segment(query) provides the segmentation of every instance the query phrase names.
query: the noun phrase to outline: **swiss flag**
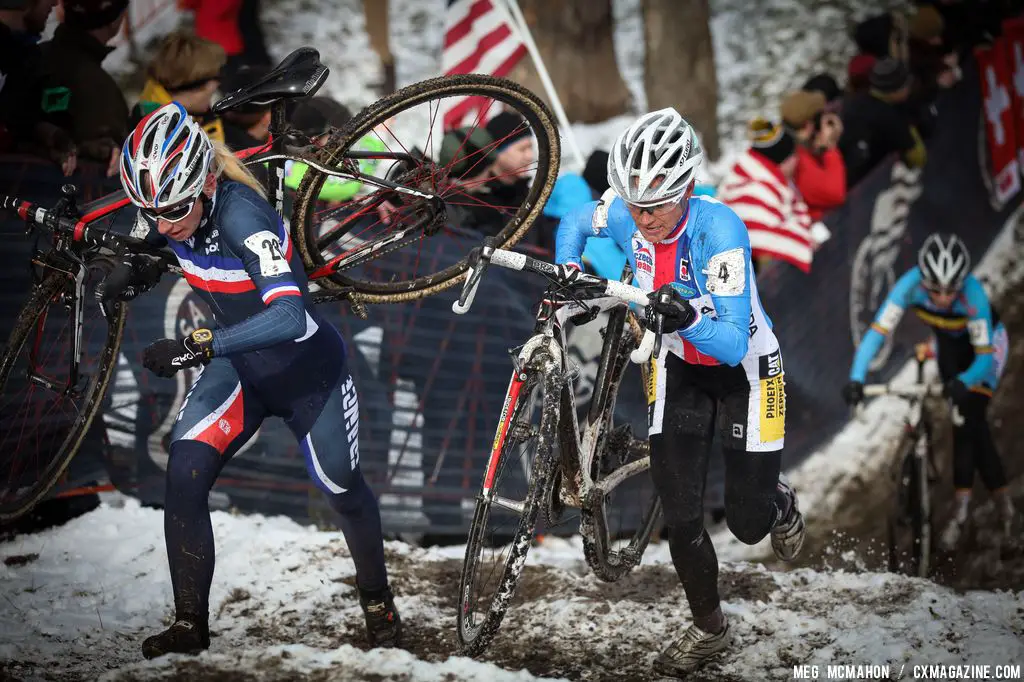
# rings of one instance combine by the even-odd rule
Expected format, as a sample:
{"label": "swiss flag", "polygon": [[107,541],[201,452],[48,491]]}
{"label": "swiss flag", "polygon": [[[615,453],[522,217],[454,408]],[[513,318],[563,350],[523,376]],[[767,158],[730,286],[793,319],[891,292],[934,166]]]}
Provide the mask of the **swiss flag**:
{"label": "swiss flag", "polygon": [[991,47],[978,46],[974,49],[980,72],[983,98],[982,109],[990,153],[991,170],[994,180],[996,198],[1001,202],[1005,202],[1020,190],[1020,165],[1017,158],[1016,118],[1012,93],[1013,85],[1011,74],[1008,40],[1000,36]]}
{"label": "swiss flag", "polygon": [[1024,174],[1024,18],[1015,18],[1003,21],[1003,33],[1007,46],[1007,57],[1010,77],[1009,88],[1013,105],[1015,133],[1018,147],[1017,153],[1020,170]]}

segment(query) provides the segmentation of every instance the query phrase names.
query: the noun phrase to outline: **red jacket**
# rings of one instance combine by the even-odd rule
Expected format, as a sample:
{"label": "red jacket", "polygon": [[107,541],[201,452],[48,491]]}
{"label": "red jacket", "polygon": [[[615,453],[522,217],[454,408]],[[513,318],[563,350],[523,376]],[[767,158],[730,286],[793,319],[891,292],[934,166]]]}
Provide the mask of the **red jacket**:
{"label": "red jacket", "polygon": [[178,7],[184,10],[192,10],[195,14],[195,32],[197,36],[220,44],[224,49],[227,55],[237,55],[243,51],[243,42],[238,23],[242,0],[178,0]]}
{"label": "red jacket", "polygon": [[794,177],[794,182],[807,205],[812,220],[820,220],[825,213],[845,203],[846,197],[846,171],[843,159],[839,151],[835,148],[825,151],[821,157],[817,157],[802,145],[798,145],[798,162]]}

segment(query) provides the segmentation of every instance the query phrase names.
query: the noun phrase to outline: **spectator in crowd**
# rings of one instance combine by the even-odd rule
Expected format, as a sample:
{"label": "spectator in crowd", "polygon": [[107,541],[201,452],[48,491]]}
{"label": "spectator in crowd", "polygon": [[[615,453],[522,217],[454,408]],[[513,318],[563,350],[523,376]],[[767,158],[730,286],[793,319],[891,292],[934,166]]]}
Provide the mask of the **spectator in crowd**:
{"label": "spectator in crowd", "polygon": [[449,214],[450,219],[460,227],[476,230],[487,235],[497,234],[505,222],[503,215],[496,207],[491,191],[492,168],[496,157],[494,140],[484,127],[454,129],[447,132],[442,139],[437,161],[439,166],[447,172],[449,181],[462,188],[468,199],[460,205],[450,207]]}
{"label": "spectator in crowd", "polygon": [[960,80],[961,74],[957,52],[943,42],[944,21],[941,14],[932,5],[920,6],[910,20],[909,29],[909,60],[908,65],[912,78],[911,93],[908,102],[913,122],[924,140],[929,139],[935,127],[938,114],[935,103],[940,90],[950,88]]}
{"label": "spectator in crowd", "polygon": [[825,100],[825,112],[839,112],[841,109],[842,99],[844,94],[842,89],[834,78],[829,73],[821,73],[813,76],[806,81],[800,90],[807,92],[818,92],[822,94]]}
{"label": "spectator in crowd", "polygon": [[57,26],[52,40],[41,46],[45,67],[53,87],[66,89],[67,95],[64,99],[64,127],[72,136],[81,158],[107,164],[107,176],[116,174],[121,143],[128,134],[129,108],[119,85],[102,67],[102,62],[114,49],[106,44],[119,33],[127,14],[128,0],[63,0],[63,21]]}
{"label": "spectator in crowd", "polygon": [[[488,183],[494,206],[507,208],[520,206],[526,198],[533,182],[532,171],[535,167],[536,159],[533,136],[528,123],[517,113],[505,110],[487,121],[486,129],[494,141],[495,160],[491,170],[492,179]],[[542,214],[535,222],[525,241],[554,252],[554,231],[558,221],[547,218]],[[507,209],[500,218],[499,230],[507,222],[510,216]]]}
{"label": "spectator in crowd", "polygon": [[852,95],[844,105],[843,112],[844,130],[839,142],[839,148],[846,165],[848,187],[854,186],[891,153],[898,153],[905,164],[915,168],[923,167],[927,157],[926,149],[905,108],[899,106],[909,98],[911,78],[906,66],[892,57],[877,61],[873,68],[870,79],[870,91]]}
{"label": "spectator in crowd", "polygon": [[718,199],[729,206],[745,222],[749,233],[754,270],[759,272],[770,259],[779,259],[788,262],[805,272],[809,272],[814,249],[827,238],[827,229],[819,223],[815,227],[806,205],[792,181],[799,162],[796,140],[781,123],[775,124],[760,118],[750,124],[751,146],[737,161],[719,186]]}
{"label": "spectator in crowd", "polygon": [[[263,145],[269,138],[269,129],[271,117],[271,106],[267,104],[259,104],[250,102],[233,108],[222,115],[225,142],[233,152]],[[262,79],[271,71],[270,67],[263,65],[252,66],[243,65],[237,69],[225,73],[220,86],[221,93],[227,94],[251,85]]]}
{"label": "spectator in crowd", "polygon": [[863,54],[858,54],[851,58],[847,68],[847,83],[846,90],[848,94],[854,94],[870,91],[870,74],[878,58],[871,55]]}
{"label": "spectator in crowd", "polygon": [[222,120],[210,112],[213,96],[220,84],[221,72],[226,60],[224,50],[218,44],[186,31],[178,30],[170,34],[163,40],[147,70],[148,77],[138,103],[132,108],[129,126],[133,127],[146,115],[173,100],[182,104],[191,116],[199,122],[212,140],[219,142],[225,142]]}
{"label": "spectator in crowd", "polygon": [[0,0],[0,72],[3,82],[0,92],[0,152],[19,152],[37,153],[50,159],[60,167],[65,175],[73,174],[77,163],[77,150],[71,136],[56,124],[67,93],[58,89],[45,90],[47,75],[38,41],[47,18],[54,5],[55,0]]}
{"label": "spectator in crowd", "polygon": [[858,24],[854,29],[853,38],[858,49],[858,53],[872,56],[879,60],[890,56],[906,63],[908,56],[907,52],[908,24],[906,16],[901,11],[891,11],[878,15],[872,16]]}
{"label": "spectator in crowd", "polygon": [[[345,106],[325,95],[300,100],[292,112],[288,123],[318,147],[327,143],[332,129],[340,129],[353,116]],[[319,200],[333,203],[349,201],[365,190],[362,182],[335,177],[327,177],[318,195]],[[285,186],[294,191],[298,188],[307,170],[306,164],[289,161],[286,165]],[[386,152],[387,148],[376,134],[372,133],[363,137],[352,147],[353,151]],[[383,171],[380,160],[362,158],[359,162],[360,172],[378,177]]]}
{"label": "spectator in crowd", "polygon": [[267,52],[259,20],[259,0],[178,0],[179,9],[194,12],[194,25],[196,35],[221,46],[226,56],[226,71],[233,71],[244,65],[270,65],[271,61]]}
{"label": "spectator in crowd", "polygon": [[826,111],[826,98],[821,92],[800,90],[789,94],[783,100],[781,106],[781,117],[788,131],[796,141],[796,154],[798,159],[793,180],[807,205],[810,217],[819,221],[825,213],[843,204],[846,199],[846,172],[843,159],[836,146],[843,130],[842,122],[836,114]]}

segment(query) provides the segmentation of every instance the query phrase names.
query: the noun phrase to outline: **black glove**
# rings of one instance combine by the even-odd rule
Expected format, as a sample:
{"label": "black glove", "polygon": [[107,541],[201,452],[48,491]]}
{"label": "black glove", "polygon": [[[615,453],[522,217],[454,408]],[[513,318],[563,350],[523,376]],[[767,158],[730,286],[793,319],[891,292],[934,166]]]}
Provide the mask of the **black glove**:
{"label": "black glove", "polygon": [[184,339],[162,339],[155,342],[146,347],[143,352],[143,366],[162,378],[171,378],[179,370],[205,364],[213,357],[212,332],[207,329],[197,329]]}
{"label": "black glove", "polygon": [[864,386],[862,382],[856,381],[851,381],[842,389],[842,394],[844,399],[849,406],[853,407],[861,403],[864,397]]}
{"label": "black glove", "polygon": [[967,386],[959,379],[952,379],[944,385],[944,395],[951,400],[954,405],[962,406],[969,396],[970,392]]}
{"label": "black glove", "polygon": [[114,301],[129,301],[152,288],[160,281],[161,271],[159,264],[153,259],[140,255],[134,255],[129,259],[115,266],[111,272],[98,284],[95,290],[96,298],[104,315],[109,317],[110,307]]}
{"label": "black glove", "polygon": [[671,285],[664,285],[656,291],[650,293],[648,298],[652,301],[645,309],[645,326],[651,330],[656,330],[656,313],[661,314],[663,319],[661,333],[672,333],[690,326],[697,317],[697,313],[688,300],[684,299]]}

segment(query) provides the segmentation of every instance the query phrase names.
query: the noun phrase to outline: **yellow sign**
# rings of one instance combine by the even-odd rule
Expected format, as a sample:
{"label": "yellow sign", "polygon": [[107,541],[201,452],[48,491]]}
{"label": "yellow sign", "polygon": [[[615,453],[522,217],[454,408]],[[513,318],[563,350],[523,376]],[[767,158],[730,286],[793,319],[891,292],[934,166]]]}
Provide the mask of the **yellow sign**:
{"label": "yellow sign", "polygon": [[785,423],[785,401],[784,374],[780,373],[773,377],[760,379],[761,408],[759,416],[760,440],[765,443],[775,441],[784,437]]}
{"label": "yellow sign", "polygon": [[649,364],[649,368],[647,386],[647,398],[649,406],[655,404],[657,397],[657,380],[658,366],[657,359],[652,357]]}

